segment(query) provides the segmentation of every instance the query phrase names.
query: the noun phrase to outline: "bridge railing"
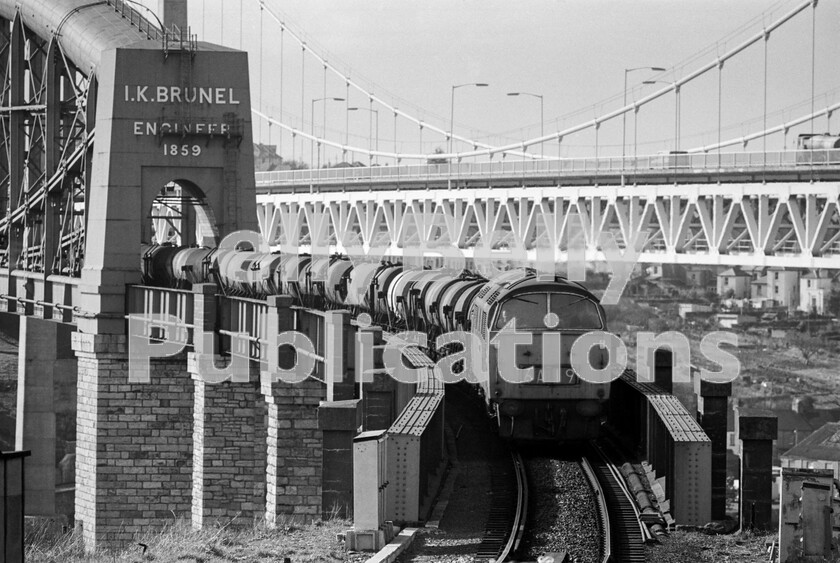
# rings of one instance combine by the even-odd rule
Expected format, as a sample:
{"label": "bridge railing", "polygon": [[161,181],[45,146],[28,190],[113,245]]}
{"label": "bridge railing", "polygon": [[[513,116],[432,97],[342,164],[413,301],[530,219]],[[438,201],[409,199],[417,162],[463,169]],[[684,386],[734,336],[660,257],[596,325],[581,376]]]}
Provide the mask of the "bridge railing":
{"label": "bridge railing", "polygon": [[140,32],[145,33],[150,39],[157,40],[162,40],[164,36],[160,30],[156,27],[137,10],[130,4],[134,3],[123,0],[107,0],[108,4],[114,7],[115,11],[121,14],[123,18],[128,19],[130,25],[136,26]]}
{"label": "bridge railing", "polygon": [[165,50],[173,47],[195,51],[197,47],[197,37],[191,33],[190,28],[182,30],[176,26],[161,30],[132,6],[138,3],[132,0],[105,0],[109,5],[124,18],[128,20],[130,25],[134,26],[151,40],[161,41]]}
{"label": "bridge railing", "polygon": [[222,336],[224,341],[222,349],[228,351],[232,354],[246,357],[250,359],[261,359],[267,341],[267,330],[269,311],[269,304],[264,300],[239,297],[230,297],[220,296],[221,320],[218,332]]}
{"label": "bridge railing", "polygon": [[137,333],[138,325],[130,326],[130,334],[158,339],[165,338],[170,341],[192,345],[195,322],[194,313],[195,295],[192,291],[137,285],[130,285],[127,292],[127,312],[131,315],[135,315],[134,322],[139,322],[139,334]]}
{"label": "bridge railing", "polygon": [[840,166],[840,149],[824,149],[826,150],[704,153],[670,153],[631,157],[570,158],[538,160],[514,160],[495,162],[467,162],[438,164],[331,168],[260,172],[256,173],[257,188],[265,190],[271,187],[343,182],[414,181],[465,178],[484,178],[525,176],[529,177],[596,174],[601,173],[625,174],[674,171],[679,173],[792,169],[814,166]]}

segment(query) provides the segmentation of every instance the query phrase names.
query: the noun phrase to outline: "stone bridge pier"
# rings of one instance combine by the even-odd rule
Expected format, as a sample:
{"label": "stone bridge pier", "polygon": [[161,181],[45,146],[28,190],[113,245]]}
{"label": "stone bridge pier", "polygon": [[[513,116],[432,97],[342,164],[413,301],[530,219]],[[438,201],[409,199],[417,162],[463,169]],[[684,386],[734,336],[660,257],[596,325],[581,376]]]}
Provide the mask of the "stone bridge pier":
{"label": "stone bridge pier", "polygon": [[26,471],[25,506],[26,514],[51,516],[59,511],[56,502],[56,485],[63,483],[57,468],[58,464],[66,454],[72,453],[72,444],[76,441],[77,362],[71,346],[72,325],[24,316],[19,319],[17,399],[16,409],[15,450],[29,450],[33,453],[25,462]]}

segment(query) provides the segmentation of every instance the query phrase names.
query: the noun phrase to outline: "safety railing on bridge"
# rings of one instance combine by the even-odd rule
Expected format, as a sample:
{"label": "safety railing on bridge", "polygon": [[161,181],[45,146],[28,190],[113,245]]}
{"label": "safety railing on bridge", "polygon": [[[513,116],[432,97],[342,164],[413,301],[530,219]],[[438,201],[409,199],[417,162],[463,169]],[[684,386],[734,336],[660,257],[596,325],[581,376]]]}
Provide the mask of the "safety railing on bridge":
{"label": "safety railing on bridge", "polygon": [[0,271],[0,311],[66,323],[74,323],[78,315],[84,314],[78,305],[80,297],[79,279],[60,275],[50,275],[45,278],[42,273],[20,270]]}
{"label": "safety railing on bridge", "polygon": [[174,47],[192,52],[197,49],[197,37],[191,33],[190,29],[182,30],[175,26],[163,30],[157,27],[132,6],[139,3],[129,0],[105,0],[110,6],[133,26],[143,33],[151,40],[161,41],[164,50]]}
{"label": "safety railing on bridge", "polygon": [[131,5],[136,3],[125,0],[106,0],[108,4],[114,7],[115,11],[122,15],[122,17],[128,20],[130,25],[137,27],[140,32],[146,34],[151,40],[163,40],[163,35],[160,29],[155,26]]}
{"label": "safety railing on bridge", "polygon": [[129,316],[129,335],[138,336],[192,345],[195,325],[194,313],[195,295],[193,291],[137,285],[130,285],[127,291],[127,312]]}
{"label": "safety railing on bridge", "polygon": [[[311,351],[297,346],[295,353],[308,356],[314,363],[312,376],[330,385],[330,396],[335,385],[348,384],[352,387],[352,381],[342,381],[345,372],[352,376],[353,352],[353,332],[347,311],[322,311],[293,306],[291,297],[282,295],[262,299],[216,294],[212,285],[210,293],[200,291],[133,285],[127,288],[127,312],[139,328],[138,336],[169,340],[193,346],[196,329],[216,333],[219,337],[219,346],[215,353],[245,357],[257,361],[266,361],[268,349],[274,335],[284,331],[296,331],[306,336],[312,347]],[[201,311],[200,318],[196,311]]]}
{"label": "safety railing on bridge", "polygon": [[258,190],[265,192],[274,187],[306,186],[316,184],[429,181],[461,178],[466,179],[486,179],[522,176],[532,178],[598,174],[629,175],[655,172],[700,173],[800,170],[815,167],[840,166],[840,149],[755,152],[693,153],[671,153],[633,157],[568,158],[536,160],[505,160],[497,162],[468,162],[416,165],[353,167],[256,172],[256,182]]}
{"label": "safety railing on bridge", "polygon": [[221,317],[218,332],[223,337],[222,351],[228,351],[234,355],[242,356],[252,359],[261,359],[268,342],[267,333],[268,318],[270,308],[268,302],[264,300],[239,297],[231,297],[219,296],[219,302],[221,309]]}

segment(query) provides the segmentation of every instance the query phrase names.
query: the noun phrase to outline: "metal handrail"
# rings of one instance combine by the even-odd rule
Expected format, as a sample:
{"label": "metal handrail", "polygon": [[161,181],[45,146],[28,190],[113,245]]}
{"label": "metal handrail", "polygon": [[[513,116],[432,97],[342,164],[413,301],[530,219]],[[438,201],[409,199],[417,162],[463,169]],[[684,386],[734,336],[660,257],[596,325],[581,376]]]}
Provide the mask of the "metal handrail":
{"label": "metal handrail", "polygon": [[457,178],[486,178],[518,175],[551,177],[566,174],[596,174],[604,172],[628,175],[657,171],[680,173],[691,172],[731,172],[791,169],[806,170],[811,167],[840,166],[840,149],[822,149],[732,153],[671,153],[631,157],[567,158],[535,161],[465,162],[438,164],[417,164],[389,166],[355,167],[259,172],[255,174],[257,187],[338,182],[415,181]]}

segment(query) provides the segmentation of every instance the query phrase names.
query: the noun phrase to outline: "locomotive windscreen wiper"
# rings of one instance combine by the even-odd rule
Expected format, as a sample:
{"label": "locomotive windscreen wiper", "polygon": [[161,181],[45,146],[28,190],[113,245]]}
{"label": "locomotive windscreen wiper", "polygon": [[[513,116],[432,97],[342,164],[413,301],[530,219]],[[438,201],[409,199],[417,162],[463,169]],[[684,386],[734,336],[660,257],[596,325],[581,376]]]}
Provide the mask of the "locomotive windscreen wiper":
{"label": "locomotive windscreen wiper", "polygon": [[582,297],[577,300],[570,303],[564,305],[564,308],[570,307],[580,302],[589,299],[586,297]]}

